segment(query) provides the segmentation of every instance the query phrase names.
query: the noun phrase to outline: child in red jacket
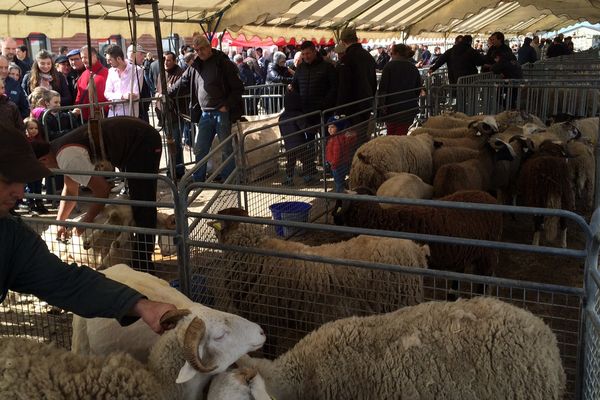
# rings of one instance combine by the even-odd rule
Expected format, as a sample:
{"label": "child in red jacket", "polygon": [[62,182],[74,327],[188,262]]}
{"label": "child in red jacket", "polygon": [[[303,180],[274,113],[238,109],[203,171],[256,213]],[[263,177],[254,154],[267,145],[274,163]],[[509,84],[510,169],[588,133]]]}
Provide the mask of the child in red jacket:
{"label": "child in red jacket", "polygon": [[335,189],[336,192],[344,192],[346,175],[349,173],[350,166],[355,149],[356,151],[357,141],[356,132],[348,129],[349,123],[347,119],[343,116],[331,116],[327,122],[327,127],[329,135],[326,147],[326,161],[329,165],[334,179]]}

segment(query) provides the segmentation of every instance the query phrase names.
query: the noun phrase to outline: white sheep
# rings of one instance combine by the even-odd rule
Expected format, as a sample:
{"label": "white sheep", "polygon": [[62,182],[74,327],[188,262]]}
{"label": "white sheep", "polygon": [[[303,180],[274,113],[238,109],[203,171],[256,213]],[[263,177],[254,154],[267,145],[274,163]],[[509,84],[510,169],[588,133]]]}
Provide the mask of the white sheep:
{"label": "white sheep", "polygon": [[207,400],[271,400],[271,397],[267,393],[264,381],[261,376],[257,373],[256,369],[250,368],[239,368],[232,370],[223,372],[215,376],[211,381],[209,390],[207,396]]}
{"label": "white sheep", "polygon": [[375,191],[386,179],[380,172],[405,172],[412,173],[418,176],[425,182],[430,183],[432,178],[432,163],[433,141],[432,136],[424,134],[416,136],[380,136],[360,146],[357,150],[353,158],[349,175],[350,188],[367,187]]}
{"label": "white sheep", "polygon": [[266,388],[271,397],[280,400],[372,399],[428,399],[471,400],[505,398],[540,400],[562,399],[566,380],[555,335],[542,320],[525,310],[495,299],[479,297],[455,302],[431,302],[409,307],[384,315],[348,318],[328,323],[305,337],[293,348],[273,361],[243,356],[238,365],[257,368],[266,383]]}
{"label": "white sheep", "polygon": [[186,394],[186,387],[175,384],[183,382],[195,376],[186,369],[191,368],[200,373],[205,373],[217,368],[214,354],[206,351],[202,344],[207,333],[204,321],[185,310],[176,310],[163,317],[163,322],[175,322],[183,318],[174,329],[163,334],[150,349],[150,355],[145,365],[123,352],[116,352],[104,356],[75,354],[63,349],[21,338],[0,338],[0,398],[45,398],[52,399],[75,398],[104,399],[179,399],[188,398],[199,399],[203,393],[199,390]]}
{"label": "white sheep", "polygon": [[[444,117],[438,121],[440,126],[436,128],[426,123],[422,127],[414,129],[408,134],[412,135],[429,134],[435,138],[459,138],[468,136],[472,136],[474,131],[477,131],[483,134],[491,134],[498,131],[498,126],[494,118],[490,116],[486,116],[481,120],[463,121],[465,125],[453,126],[453,124],[445,125],[442,122],[449,117]],[[438,124],[437,119],[434,125]]]}
{"label": "white sheep", "polygon": [[[377,191],[377,197],[384,197],[410,198],[414,199],[430,199],[433,194],[433,186],[426,183],[416,175],[408,173],[389,173],[385,175],[387,178]],[[382,208],[386,208],[393,207],[393,204],[385,203],[380,203]]]}
{"label": "white sheep", "polygon": [[[225,251],[216,264],[208,264],[202,272],[207,278],[207,286],[221,289],[214,294],[218,307],[254,320],[268,331],[265,351],[279,351],[296,342],[303,334],[332,319],[358,314],[387,312],[401,306],[420,303],[423,298],[422,277],[383,270],[373,270],[290,258],[231,251]],[[267,235],[261,226],[227,221],[210,222],[220,243],[247,247],[251,249],[269,250],[292,255],[312,255],[337,259],[377,262],[389,265],[427,268],[428,246],[421,246],[409,240],[362,235],[344,242],[313,246],[274,238]],[[219,211],[220,215],[248,216],[244,209],[226,209]]]}
{"label": "white sheep", "polygon": [[[211,354],[211,364],[216,365],[216,369],[208,373],[199,374],[194,369],[187,366],[186,370],[193,378],[196,374],[196,379],[186,383],[186,391],[194,393],[206,384],[211,375],[222,372],[241,355],[261,347],[265,340],[264,333],[258,325],[239,316],[212,309],[192,301],[165,281],[149,274],[133,270],[125,265],[117,265],[102,271],[108,278],[125,284],[145,295],[151,300],[170,303],[179,308],[189,309],[193,315],[200,317],[206,323],[206,334],[201,344],[203,354]],[[102,318],[87,319],[74,315],[73,322],[72,352],[86,354],[105,355],[115,351],[124,351],[144,363],[148,358],[150,349],[159,338],[142,320],[122,328],[115,320]]]}

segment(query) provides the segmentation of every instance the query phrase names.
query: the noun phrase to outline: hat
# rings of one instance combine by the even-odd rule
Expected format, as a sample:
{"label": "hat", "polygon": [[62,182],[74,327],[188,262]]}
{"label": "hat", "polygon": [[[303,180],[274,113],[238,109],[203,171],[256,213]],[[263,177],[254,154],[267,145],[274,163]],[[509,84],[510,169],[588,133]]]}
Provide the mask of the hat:
{"label": "hat", "polygon": [[55,63],[59,64],[62,63],[67,62],[69,61],[67,56],[63,55],[59,55],[55,60]]}
{"label": "hat", "polygon": [[78,49],[74,49],[70,51],[69,51],[66,56],[68,58],[72,56],[79,55],[80,55],[80,50]]}
{"label": "hat", "polygon": [[346,51],[347,47],[344,43],[340,42],[334,48],[334,52],[338,54],[344,53]]}
{"label": "hat", "polygon": [[352,27],[348,27],[343,29],[340,35],[340,40],[347,42],[356,42],[358,39],[356,32],[356,30]]}
{"label": "hat", "polygon": [[327,122],[327,126],[332,124],[335,125],[338,130],[339,131],[343,130],[349,127],[349,122],[345,115],[338,116],[336,115],[328,118]]}
{"label": "hat", "polygon": [[[140,53],[147,53],[144,48],[140,45],[138,44],[136,47],[136,51]],[[133,53],[133,45],[129,45],[127,49],[127,54]]]}
{"label": "hat", "polygon": [[4,125],[0,125],[0,174],[10,182],[19,183],[33,182],[47,176],[51,175],[51,171],[47,168],[37,159],[31,146],[24,134],[11,127]]}

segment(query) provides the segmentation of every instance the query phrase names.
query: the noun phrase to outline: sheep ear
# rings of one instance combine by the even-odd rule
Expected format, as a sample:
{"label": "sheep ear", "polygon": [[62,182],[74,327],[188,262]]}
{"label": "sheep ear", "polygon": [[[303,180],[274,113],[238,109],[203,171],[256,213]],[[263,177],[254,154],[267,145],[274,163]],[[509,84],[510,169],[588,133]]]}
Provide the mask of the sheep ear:
{"label": "sheep ear", "polygon": [[176,379],[176,384],[181,384],[186,382],[194,378],[198,373],[198,371],[196,370],[186,361],[184,365],[180,370],[178,375]]}

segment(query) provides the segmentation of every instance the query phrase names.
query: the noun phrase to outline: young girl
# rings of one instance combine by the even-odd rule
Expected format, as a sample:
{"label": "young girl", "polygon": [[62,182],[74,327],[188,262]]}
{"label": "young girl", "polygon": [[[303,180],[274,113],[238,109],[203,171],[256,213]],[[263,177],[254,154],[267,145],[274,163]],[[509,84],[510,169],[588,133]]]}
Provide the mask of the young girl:
{"label": "young girl", "polygon": [[[29,96],[30,103],[32,107],[31,115],[42,123],[43,130],[39,133],[47,132],[49,142],[60,137],[81,125],[80,120],[81,113],[79,108],[76,108],[71,111],[67,111],[59,110],[61,98],[58,92],[41,87],[36,87]],[[47,109],[51,111],[46,113]]]}
{"label": "young girl", "polygon": [[327,120],[327,125],[329,136],[326,147],[326,161],[330,166],[334,181],[335,187],[335,191],[340,193],[344,192],[346,176],[349,172],[350,166],[354,151],[356,150],[357,142],[356,132],[352,131],[348,129],[349,124],[344,116],[332,116]]}
{"label": "young girl", "polygon": [[[42,128],[40,123],[36,118],[29,117],[24,120],[25,126],[25,133],[29,142],[44,142],[42,134]],[[44,205],[42,199],[27,199],[28,206],[33,213],[36,213],[41,215],[50,213]],[[26,188],[27,193],[41,194],[42,190],[42,180],[27,183]]]}
{"label": "young girl", "polygon": [[55,67],[50,53],[46,50],[42,50],[37,54],[31,70],[23,77],[22,86],[23,90],[29,95],[36,88],[41,86],[59,92],[61,97],[60,103],[66,106],[73,105],[73,100],[65,76],[58,72]]}

